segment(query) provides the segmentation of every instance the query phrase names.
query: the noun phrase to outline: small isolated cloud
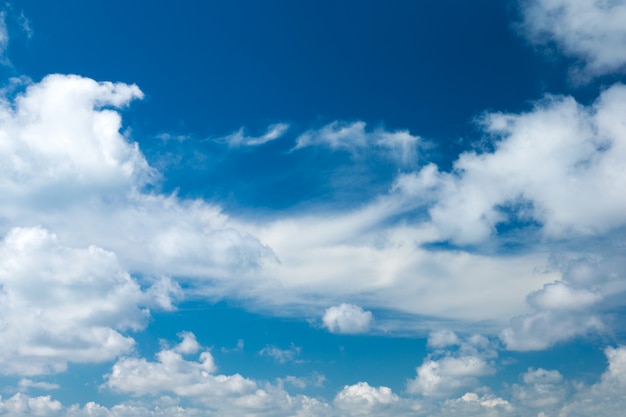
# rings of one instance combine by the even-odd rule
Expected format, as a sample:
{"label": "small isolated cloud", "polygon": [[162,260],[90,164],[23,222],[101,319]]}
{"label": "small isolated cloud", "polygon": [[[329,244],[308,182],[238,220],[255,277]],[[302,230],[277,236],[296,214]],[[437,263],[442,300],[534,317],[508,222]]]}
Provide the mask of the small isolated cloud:
{"label": "small isolated cloud", "polygon": [[227,143],[230,147],[253,146],[258,146],[277,139],[283,136],[290,126],[284,123],[278,123],[268,126],[266,133],[260,136],[246,136],[243,127],[236,132],[223,138],[218,139],[218,141]]}
{"label": "small isolated cloud", "polygon": [[445,347],[458,345],[460,344],[460,340],[456,334],[456,333],[450,330],[445,329],[443,330],[434,331],[430,333],[427,341],[427,345],[432,348],[445,348]]}
{"label": "small isolated cloud", "polygon": [[322,320],[324,326],[332,333],[354,334],[367,332],[373,319],[372,313],[364,310],[360,307],[355,305],[342,303],[338,306],[334,306],[327,309]]}
{"label": "small isolated cloud", "polygon": [[183,340],[179,344],[172,349],[174,352],[182,354],[194,354],[200,350],[200,346],[196,339],[195,335],[190,332],[182,332],[177,335]]}
{"label": "small isolated cloud", "polygon": [[420,394],[427,397],[442,397],[452,394],[460,390],[475,387],[478,383],[478,377],[492,374],[496,371],[481,357],[468,355],[467,356],[453,357],[448,356],[438,360],[429,359],[425,360],[423,364],[416,369],[417,374],[416,378],[408,381],[407,388],[407,392],[414,394]]}
{"label": "small isolated cloud", "polygon": [[565,55],[581,59],[584,63],[583,71],[585,76],[603,75],[626,69],[626,4],[622,1],[572,0],[522,0],[522,7],[523,19],[522,29],[531,41],[538,44],[555,43]]}
{"label": "small isolated cloud", "polygon": [[355,154],[363,152],[379,152],[386,157],[406,166],[417,164],[417,154],[420,138],[412,135],[406,130],[390,132],[383,129],[377,129],[373,131],[367,131],[365,122],[358,121],[351,123],[335,121],[319,129],[307,131],[299,136],[296,141],[295,150],[313,146],[326,146],[334,150],[343,150]]}
{"label": "small isolated cloud", "polygon": [[[149,361],[143,358],[129,357],[120,359],[114,364],[111,372],[106,377],[105,386],[115,392],[130,394],[138,397],[143,396],[156,397],[173,394],[197,404],[216,410],[216,415],[282,416],[287,415],[306,415],[307,410],[326,409],[325,405],[314,399],[304,396],[291,396],[282,387],[266,384],[262,389],[258,383],[239,374],[227,375],[217,374],[217,367],[211,352],[200,347],[197,360],[187,360],[178,352],[195,350],[195,336],[190,333],[183,333],[181,343],[170,349],[162,349],[156,356],[156,361]],[[193,345],[193,349],[189,349],[188,345]]]}
{"label": "small isolated cloud", "polygon": [[281,349],[273,345],[267,345],[262,349],[259,352],[260,355],[270,357],[282,364],[293,361],[300,353],[303,348],[296,346],[292,343],[289,348],[285,349]]}

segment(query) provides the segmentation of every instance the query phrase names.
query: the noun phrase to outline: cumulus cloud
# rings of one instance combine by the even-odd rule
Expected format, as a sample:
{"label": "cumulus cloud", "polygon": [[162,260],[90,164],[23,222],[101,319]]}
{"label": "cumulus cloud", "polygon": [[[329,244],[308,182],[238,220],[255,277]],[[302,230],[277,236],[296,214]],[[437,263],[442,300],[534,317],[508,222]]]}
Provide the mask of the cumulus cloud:
{"label": "cumulus cloud", "polygon": [[43,381],[34,381],[30,379],[26,378],[21,378],[18,383],[19,390],[27,390],[31,388],[46,390],[55,390],[61,387],[57,384],[51,383]]}
{"label": "cumulus cloud", "polygon": [[415,412],[419,410],[419,404],[401,398],[392,392],[390,388],[382,386],[377,388],[371,386],[366,382],[360,382],[353,385],[346,385],[335,397],[333,403],[340,417],[370,416],[375,417],[414,415]]}
{"label": "cumulus cloud", "polygon": [[474,392],[468,392],[458,398],[446,400],[434,410],[430,415],[434,417],[499,417],[519,415],[509,401],[503,399],[492,394],[486,394],[480,395]]}
{"label": "cumulus cloud", "polygon": [[367,332],[373,319],[372,313],[364,310],[360,307],[355,305],[342,303],[342,304],[328,308],[325,313],[322,319],[324,325],[331,333],[340,333],[351,334]]}
{"label": "cumulus cloud", "polygon": [[419,137],[411,135],[408,131],[400,131],[390,132],[383,129],[378,129],[367,132],[365,123],[360,121],[351,123],[335,121],[317,130],[310,130],[302,134],[297,138],[294,150],[312,146],[326,146],[334,150],[343,150],[355,154],[367,151],[376,151],[404,166],[409,166],[417,164]]}
{"label": "cumulus cloud", "polygon": [[456,333],[450,330],[445,329],[443,330],[438,330],[430,333],[427,340],[427,345],[432,348],[445,348],[445,347],[458,345],[460,344],[460,340],[456,334]]}
{"label": "cumulus cloud", "polygon": [[408,393],[419,394],[426,396],[441,397],[452,394],[457,391],[475,386],[478,382],[477,377],[494,374],[495,370],[482,358],[477,356],[461,356],[457,357],[447,357],[437,360],[429,359],[425,360],[423,364],[417,368],[417,377],[408,381],[407,388]]}
{"label": "cumulus cloud", "polygon": [[0,414],[9,416],[10,417],[33,416],[40,416],[44,417],[61,415],[60,413],[63,407],[61,403],[56,400],[52,400],[50,396],[30,397],[22,393],[18,393],[4,401],[0,396]]}
{"label": "cumulus cloud", "polygon": [[566,417],[581,417],[603,415],[618,415],[623,414],[624,407],[626,407],[626,400],[623,394],[626,387],[626,347],[622,346],[615,347],[617,348],[610,347],[604,350],[608,361],[608,366],[606,371],[602,375],[600,381],[590,386],[581,388],[561,409],[559,416]]}
{"label": "cumulus cloud", "polygon": [[548,411],[556,406],[560,405],[564,402],[567,392],[567,388],[563,382],[563,377],[557,370],[550,370],[529,368],[527,372],[522,376],[524,384],[522,385],[514,384],[512,389],[515,400],[526,407],[538,408],[544,411]]}
{"label": "cumulus cloud", "polygon": [[218,140],[219,141],[227,143],[230,147],[251,146],[258,146],[277,139],[283,136],[290,126],[284,123],[279,123],[268,126],[266,133],[260,136],[255,137],[253,136],[245,136],[243,127],[234,133]]}
{"label": "cumulus cloud", "polygon": [[494,374],[496,370],[490,361],[498,356],[489,339],[477,334],[461,339],[454,332],[447,330],[432,331],[428,338],[427,346],[433,350],[416,370],[417,374],[415,378],[407,381],[407,392],[433,398],[441,398],[456,394],[462,390],[476,387],[479,382],[479,377]]}
{"label": "cumulus cloud", "polygon": [[398,179],[397,187],[402,193],[420,198],[429,197],[434,199],[429,211],[432,220],[445,237],[462,244],[481,242],[494,235],[496,224],[513,222],[536,222],[540,224],[542,235],[551,238],[563,238],[601,235],[625,224],[626,214],[622,209],[626,203],[623,193],[614,192],[625,185],[626,179],[622,174],[626,154],[625,127],[622,116],[626,103],[626,87],[618,83],[603,92],[593,105],[584,108],[569,97],[549,97],[537,103],[532,111],[520,114],[491,113],[483,117],[485,133],[496,136],[493,152],[465,152],[456,160],[453,173],[440,172],[431,164],[417,173],[406,174]]}
{"label": "cumulus cloud", "polygon": [[110,374],[106,376],[105,386],[116,392],[127,393],[137,396],[157,396],[163,394],[173,394],[190,400],[196,404],[202,404],[217,410],[215,415],[231,415],[235,414],[279,416],[284,415],[306,415],[307,408],[323,407],[322,404],[305,396],[292,397],[280,387],[267,384],[262,388],[254,381],[238,374],[230,375],[216,374],[217,368],[212,354],[207,350],[202,350],[197,360],[186,360],[181,352],[189,352],[188,346],[193,344],[193,350],[196,350],[195,337],[190,333],[183,333],[181,343],[170,349],[164,349],[157,353],[156,361],[152,362],[142,358],[126,357],[119,360],[115,363]]}
{"label": "cumulus cloud", "polygon": [[144,327],[149,316],[148,310],[142,307],[152,304],[136,282],[119,264],[114,254],[94,246],[86,248],[73,248],[62,245],[54,235],[42,228],[14,228],[0,241],[0,334],[3,340],[0,350],[0,372],[6,374],[34,375],[64,370],[68,362],[100,362],[110,360],[132,349],[134,340],[120,332],[130,329],[138,330]]}
{"label": "cumulus cloud", "polygon": [[56,234],[63,242],[75,246],[97,245],[115,253],[122,264],[131,271],[154,276],[179,276],[217,279],[258,266],[265,260],[272,262],[274,258],[270,250],[222,212],[220,207],[198,200],[183,200],[174,195],[165,195],[148,192],[146,187],[158,180],[158,173],[150,167],[137,145],[119,132],[122,128],[120,109],[143,95],[137,86],[118,83],[100,82],[78,76],[52,75],[37,83],[27,85],[25,90],[14,98],[6,97],[0,102],[0,191],[6,197],[0,204],[0,214],[5,220],[0,227],[5,234],[8,230],[7,226],[42,225]]}
{"label": "cumulus cloud", "polygon": [[516,317],[511,320],[511,325],[502,330],[500,337],[508,349],[521,351],[542,350],[562,341],[593,332],[601,331],[606,327],[598,315],[584,313],[570,314],[547,310]]}
{"label": "cumulus cloud", "polygon": [[555,43],[565,55],[577,58],[584,62],[583,71],[586,77],[591,76],[602,75],[624,70],[626,66],[626,5],[621,1],[580,0],[576,1],[560,0],[522,0],[521,7],[523,17],[522,30],[531,41],[538,44]]}

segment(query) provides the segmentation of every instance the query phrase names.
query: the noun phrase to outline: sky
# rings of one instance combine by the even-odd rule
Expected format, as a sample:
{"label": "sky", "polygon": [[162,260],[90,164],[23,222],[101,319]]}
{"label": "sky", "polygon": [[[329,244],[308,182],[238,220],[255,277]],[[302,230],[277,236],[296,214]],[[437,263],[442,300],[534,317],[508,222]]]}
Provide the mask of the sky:
{"label": "sky", "polygon": [[0,416],[140,417],[177,416],[321,417],[392,416],[458,417],[575,417],[621,414],[626,403],[626,116],[626,0],[592,0],[252,1],[105,2],[16,0],[0,6]]}

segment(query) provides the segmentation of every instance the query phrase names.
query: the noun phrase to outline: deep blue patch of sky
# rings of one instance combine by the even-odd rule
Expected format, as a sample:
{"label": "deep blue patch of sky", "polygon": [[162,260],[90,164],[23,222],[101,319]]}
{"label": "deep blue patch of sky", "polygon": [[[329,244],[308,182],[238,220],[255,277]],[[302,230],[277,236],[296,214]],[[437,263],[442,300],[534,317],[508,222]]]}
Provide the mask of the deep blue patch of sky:
{"label": "deep blue patch of sky", "polygon": [[[339,2],[321,1],[216,2],[186,1],[175,4],[114,1],[96,4],[65,0],[53,3],[15,3],[32,21],[38,35],[20,45],[11,45],[11,58],[18,73],[26,73],[36,80],[51,72],[76,73],[96,79],[137,83],[148,96],[124,119],[145,152],[156,159],[163,145],[154,137],[163,132],[178,132],[197,140],[184,148],[207,158],[198,160],[192,177],[174,169],[165,172],[171,189],[175,184],[184,193],[216,193],[218,197],[228,197],[228,191],[211,188],[217,177],[224,188],[233,191],[233,169],[214,170],[215,150],[201,139],[229,134],[245,125],[251,133],[260,132],[271,122],[287,122],[293,124],[288,141],[299,131],[335,120],[364,120],[372,126],[383,124],[389,129],[404,129],[437,142],[437,150],[429,155],[445,167],[479,135],[472,123],[473,117],[488,109],[514,111],[541,96],[546,89],[558,93],[563,68],[539,56],[519,38],[510,24],[517,14],[513,3],[485,0],[472,2],[402,1],[389,3],[353,1]],[[283,154],[264,151],[239,157],[263,162],[263,170],[270,166],[290,167]],[[229,161],[240,170],[246,165],[251,173],[259,162]],[[276,187],[274,203],[287,193],[284,187]],[[236,198],[245,200],[251,196],[239,192]]]}

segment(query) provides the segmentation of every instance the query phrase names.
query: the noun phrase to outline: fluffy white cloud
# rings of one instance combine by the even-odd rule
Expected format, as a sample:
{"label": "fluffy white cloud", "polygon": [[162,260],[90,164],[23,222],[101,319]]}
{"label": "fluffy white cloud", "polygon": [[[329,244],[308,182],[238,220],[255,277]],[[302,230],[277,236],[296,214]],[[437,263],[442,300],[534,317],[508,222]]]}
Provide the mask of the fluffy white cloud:
{"label": "fluffy white cloud", "polygon": [[597,315],[580,312],[574,314],[551,311],[540,311],[532,314],[515,317],[511,321],[511,325],[502,330],[500,337],[508,349],[522,351],[543,350],[557,343],[574,337],[604,330],[605,326],[601,318]]}
{"label": "fluffy white cloud", "polygon": [[445,329],[432,332],[428,335],[427,345],[432,348],[445,348],[445,347],[458,345],[460,344],[460,340],[456,334],[456,333],[450,330]]}
{"label": "fluffy white cloud", "polygon": [[548,310],[577,310],[584,309],[600,301],[604,297],[599,292],[595,292],[591,290],[582,288],[580,289],[573,288],[565,282],[556,282],[545,285],[542,290],[529,294],[528,299],[529,303],[536,308]]}
{"label": "fluffy white cloud", "polygon": [[34,381],[30,379],[26,378],[21,378],[18,383],[19,390],[28,390],[29,388],[33,388],[45,390],[54,390],[60,388],[60,385],[43,381]]}
{"label": "fluffy white cloud", "polygon": [[98,83],[93,80],[76,76],[49,75],[39,83],[31,85],[11,103],[7,100],[0,102],[0,155],[2,166],[0,173],[0,190],[13,198],[29,201],[42,199],[51,204],[54,197],[67,203],[88,195],[122,190],[135,186],[140,186],[151,180],[154,174],[136,145],[129,143],[119,132],[121,125],[121,117],[113,108],[126,106],[133,99],[143,97],[137,86],[110,82]]}
{"label": "fluffy white cloud", "polygon": [[445,236],[458,243],[478,243],[493,235],[497,224],[512,221],[534,221],[539,223],[544,236],[552,238],[601,235],[626,223],[626,196],[616,191],[626,185],[626,177],[622,174],[626,166],[626,125],[622,119],[626,105],[626,86],[616,84],[603,92],[593,105],[584,108],[569,97],[549,97],[537,103],[531,112],[520,114],[491,113],[485,116],[483,121],[486,132],[497,137],[493,144],[496,149],[492,152],[464,152],[455,163],[453,173],[440,172],[431,164],[418,172],[400,177],[396,186],[401,192],[422,199],[430,197],[434,200],[429,212],[433,222]]}
{"label": "fluffy white cloud", "polygon": [[342,417],[363,416],[383,417],[392,415],[396,416],[413,415],[419,410],[419,404],[401,398],[392,392],[390,388],[382,386],[377,388],[371,386],[366,382],[359,382],[357,384],[346,386],[336,395],[333,403],[337,411],[337,415]]}
{"label": "fluffy white cloud", "polygon": [[122,126],[118,109],[143,95],[137,86],[118,83],[100,82],[78,76],[50,75],[38,83],[31,84],[14,98],[0,99],[0,191],[6,198],[0,202],[0,215],[4,218],[0,231],[6,233],[10,227],[42,225],[56,234],[63,243],[79,247],[93,244],[113,252],[129,271],[156,276],[179,276],[217,279],[257,267],[266,259],[272,262],[272,252],[220,211],[219,207],[197,200],[182,200],[173,195],[168,196],[146,192],[146,186],[157,180],[158,174],[149,166],[137,145],[120,133]]}
{"label": "fluffy white cloud", "polygon": [[94,246],[86,248],[72,248],[61,245],[56,236],[41,228],[17,228],[11,230],[0,243],[0,336],[3,341],[0,347],[0,373],[28,375],[62,371],[68,362],[99,362],[109,360],[132,349],[134,340],[120,332],[129,329],[137,330],[144,327],[149,314],[142,306],[153,304],[139,286],[119,264],[114,254]]}
{"label": "fluffy white cloud", "polygon": [[608,367],[602,376],[599,382],[588,387],[582,387],[574,396],[560,411],[559,417],[581,417],[605,415],[610,416],[623,414],[623,411],[626,406],[626,399],[623,394],[626,389],[626,347],[622,346],[615,348],[609,347],[605,351],[608,362]]}
{"label": "fluffy white cloud", "polygon": [[292,397],[280,387],[267,384],[262,388],[254,381],[238,374],[230,375],[216,374],[217,368],[209,350],[203,350],[196,361],[185,359],[182,353],[190,353],[197,348],[195,337],[190,333],[181,333],[182,340],[180,344],[170,349],[164,349],[158,352],[155,363],[142,358],[125,357],[119,360],[114,365],[110,374],[106,376],[106,386],[116,392],[127,393],[137,396],[158,396],[164,394],[174,394],[215,410],[215,415],[230,415],[243,413],[251,416],[262,415],[266,416],[299,415],[305,416],[308,409],[324,408],[322,404],[305,396]]}
{"label": "fluffy white cloud", "polygon": [[7,417],[38,416],[45,417],[60,416],[63,406],[59,401],[53,400],[48,396],[30,397],[21,393],[18,393],[4,401],[0,396],[0,415],[6,415]]}
{"label": "fluffy white cloud", "polygon": [[474,392],[468,392],[456,399],[450,399],[437,406],[430,415],[434,417],[500,417],[518,415],[519,410],[516,410],[508,401],[496,396],[489,394],[479,395]]}
{"label": "fluffy white cloud", "polygon": [[240,128],[237,132],[217,140],[227,143],[230,147],[251,146],[258,146],[277,139],[283,136],[290,126],[284,123],[278,123],[269,126],[266,133],[261,136],[256,137],[250,136],[246,136],[244,133],[244,128]]}
{"label": "fluffy white cloud", "polygon": [[561,0],[522,0],[522,11],[524,19],[522,29],[532,42],[542,44],[553,42],[559,46],[564,54],[578,58],[585,62],[584,70],[585,76],[594,75],[601,75],[624,70],[626,66],[626,4],[622,1],[580,0],[575,1]]}
{"label": "fluffy white cloud", "polygon": [[373,318],[372,313],[364,310],[360,307],[355,305],[342,303],[342,304],[328,308],[325,313],[322,320],[324,325],[330,332],[351,334],[358,333],[363,333],[368,331]]}
{"label": "fluffy white cloud", "polygon": [[439,360],[427,359],[421,366],[417,368],[417,374],[416,378],[409,381],[407,385],[407,392],[414,394],[420,394],[426,396],[442,397],[453,393],[463,389],[475,386],[478,382],[477,377],[493,374],[495,371],[484,359],[478,356],[461,356],[457,357],[445,357]]}
{"label": "fluffy white cloud", "polygon": [[416,165],[418,146],[420,138],[412,135],[407,131],[400,131],[390,132],[383,129],[377,129],[368,133],[366,129],[366,123],[360,121],[349,123],[335,121],[319,129],[307,131],[297,138],[295,150],[311,146],[327,146],[334,150],[344,150],[356,155],[365,152],[378,152],[404,166]]}

